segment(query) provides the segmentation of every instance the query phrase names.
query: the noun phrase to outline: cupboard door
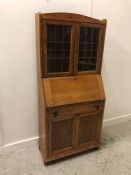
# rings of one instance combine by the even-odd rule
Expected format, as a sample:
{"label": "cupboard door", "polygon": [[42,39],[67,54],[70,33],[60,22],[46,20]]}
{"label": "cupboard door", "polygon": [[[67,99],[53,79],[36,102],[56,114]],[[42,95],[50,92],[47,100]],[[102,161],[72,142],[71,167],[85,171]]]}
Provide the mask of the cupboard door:
{"label": "cupboard door", "polygon": [[52,120],[49,121],[49,154],[53,154],[65,151],[72,149],[74,145],[75,129],[75,117],[71,117],[71,118],[60,119]]}
{"label": "cupboard door", "polygon": [[100,128],[102,120],[101,117],[100,112],[95,112],[97,113],[91,113],[91,114],[89,113],[78,115],[77,120],[77,146],[80,146],[92,143],[98,143],[99,141]]}
{"label": "cupboard door", "polygon": [[81,23],[76,25],[76,37],[75,62],[74,67],[76,75],[77,74],[89,73],[94,72],[94,73],[99,72],[100,66],[99,67],[102,57],[102,38],[104,37],[103,32],[103,27],[102,25],[92,24],[84,23],[86,24]]}
{"label": "cupboard door", "polygon": [[44,71],[44,75],[45,77],[54,76],[60,76],[65,75],[72,74],[72,56],[73,52],[72,49],[74,38],[73,40],[74,34],[74,27],[72,22],[64,22],[58,21],[44,20],[42,25],[43,29],[43,46],[41,47],[44,47],[43,52],[43,61],[44,61],[43,65]]}

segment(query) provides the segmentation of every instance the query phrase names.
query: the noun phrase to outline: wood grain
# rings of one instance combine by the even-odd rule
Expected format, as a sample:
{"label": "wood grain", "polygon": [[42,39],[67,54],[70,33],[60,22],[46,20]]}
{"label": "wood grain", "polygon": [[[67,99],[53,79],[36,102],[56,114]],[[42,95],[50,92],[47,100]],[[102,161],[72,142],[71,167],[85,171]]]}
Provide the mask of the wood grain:
{"label": "wood grain", "polygon": [[[52,79],[43,79],[43,84],[45,92],[46,91],[45,95],[46,99],[46,103],[47,107],[53,107],[65,105],[70,104],[94,101],[101,99],[99,91],[99,87],[101,82],[99,80],[99,85],[98,87],[97,79],[97,75],[95,74],[91,75],[87,75],[71,77]],[[102,90],[101,88],[101,92],[102,94]],[[101,86],[102,88],[102,85]]]}
{"label": "wood grain", "polygon": [[40,14],[38,14],[40,13],[36,14],[36,43],[37,49],[36,47],[37,55],[37,74],[38,90],[38,109],[39,125],[39,145],[42,152],[43,159],[45,160],[47,157],[47,144],[48,146],[47,139],[47,124],[46,115],[45,100],[43,87],[42,80],[41,75],[42,77],[41,66],[41,57],[40,40],[41,36],[40,35]]}
{"label": "wood grain", "polygon": [[103,85],[102,78],[100,75],[97,75],[97,79],[99,91],[100,97],[101,100],[105,100],[105,94]]}
{"label": "wood grain", "polygon": [[[45,164],[57,159],[58,159],[88,150],[94,148],[99,147],[103,118],[104,109],[105,101],[105,96],[104,89],[101,76],[101,69],[105,35],[106,26],[107,20],[100,20],[92,18],[77,14],[67,13],[48,13],[44,14],[38,13],[36,16],[36,36],[37,58],[37,68],[38,90],[39,134],[39,145],[43,159]],[[47,24],[52,24],[59,25],[59,24],[72,26],[71,34],[70,51],[70,59],[69,72],[63,73],[57,73],[49,74],[47,68]],[[100,32],[99,45],[98,49],[97,70],[95,71],[84,71],[78,74],[77,70],[78,58],[78,52],[79,36],[80,26],[98,27],[101,29]]]}
{"label": "wood grain", "polygon": [[[101,68],[103,56],[104,44],[106,28],[107,21],[104,19],[105,20],[100,20],[89,17],[82,15],[78,14],[66,13],[46,13],[42,14],[43,13],[39,14],[40,18],[40,23],[41,43],[41,60],[42,76],[45,77],[54,77],[58,76],[58,77],[74,75],[89,74],[101,73]],[[59,72],[49,73],[47,69],[47,62],[48,64],[47,57],[47,26],[48,24],[64,26],[71,26],[71,30],[70,47],[70,54],[69,52],[70,57],[69,66],[69,71],[67,72]],[[78,65],[79,49],[79,43],[80,27],[83,27],[81,26],[85,26],[93,28],[99,28],[99,38],[97,51],[96,64],[96,70],[80,71],[77,70]]]}
{"label": "wood grain", "polygon": [[64,21],[62,20],[67,21],[84,22],[82,23],[86,22],[85,23],[89,22],[93,24],[103,24],[103,25],[105,24],[105,20],[104,19],[102,20],[97,19],[93,18],[78,14],[68,13],[57,12],[55,13],[44,13],[42,14],[41,12],[41,16],[44,20],[45,19],[53,20]]}
{"label": "wood grain", "polygon": [[[41,58],[43,63],[42,67],[43,71],[43,77],[47,77],[66,76],[72,75],[73,67],[72,69],[73,65],[73,61],[74,47],[74,38],[75,30],[75,26],[73,22],[62,21],[56,20],[57,21],[53,20],[50,20],[45,19],[41,20],[41,36],[42,38],[41,43],[42,53]],[[71,26],[70,40],[69,59],[69,71],[67,72],[56,72],[52,73],[48,72],[48,68],[47,70],[48,65],[47,65],[48,63],[47,58],[48,60],[47,49],[47,25],[49,24],[53,25],[66,26]]]}
{"label": "wood grain", "polygon": [[44,84],[43,88],[44,86],[45,99],[49,99],[47,100],[46,101],[46,105],[52,107],[50,106],[54,106],[54,100],[53,96],[52,91],[50,80],[51,79],[44,79]]}

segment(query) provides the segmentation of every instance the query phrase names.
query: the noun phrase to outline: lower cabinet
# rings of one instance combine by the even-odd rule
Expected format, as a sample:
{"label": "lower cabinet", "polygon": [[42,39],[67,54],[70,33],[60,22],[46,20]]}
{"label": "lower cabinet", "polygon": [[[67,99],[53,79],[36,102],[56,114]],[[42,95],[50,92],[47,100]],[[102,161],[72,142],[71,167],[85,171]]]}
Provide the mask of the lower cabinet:
{"label": "lower cabinet", "polygon": [[100,131],[102,120],[102,112],[100,111],[91,112],[87,113],[77,114],[69,114],[72,112],[70,111],[63,113],[54,113],[54,117],[52,114],[51,118],[49,115],[49,130],[49,155],[53,155],[59,153],[68,151],[78,149],[84,146],[87,147],[93,143],[99,143],[99,139]]}
{"label": "lower cabinet", "polygon": [[57,153],[65,151],[72,149],[74,145],[75,131],[75,117],[73,117],[62,119],[58,117],[60,116],[57,116],[57,119],[51,119],[49,122],[49,154]]}
{"label": "lower cabinet", "polygon": [[89,113],[81,114],[77,116],[77,131],[76,129],[77,135],[77,146],[83,146],[92,142],[98,142],[99,134],[100,130],[101,118],[100,112],[96,112],[94,113]]}

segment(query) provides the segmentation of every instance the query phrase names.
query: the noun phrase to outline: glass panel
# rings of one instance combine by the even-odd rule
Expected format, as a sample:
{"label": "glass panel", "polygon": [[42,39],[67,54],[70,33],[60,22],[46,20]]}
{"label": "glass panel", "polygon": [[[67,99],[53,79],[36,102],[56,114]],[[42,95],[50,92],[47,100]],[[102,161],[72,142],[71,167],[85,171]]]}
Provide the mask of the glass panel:
{"label": "glass panel", "polygon": [[78,63],[78,71],[91,71],[96,70],[96,63],[97,55],[97,51],[99,36],[99,28],[83,27],[80,28],[79,46]]}
{"label": "glass panel", "polygon": [[70,46],[71,30],[71,26],[58,25],[48,24],[47,27],[47,65],[48,73],[68,72],[69,72],[69,68],[70,50]]}

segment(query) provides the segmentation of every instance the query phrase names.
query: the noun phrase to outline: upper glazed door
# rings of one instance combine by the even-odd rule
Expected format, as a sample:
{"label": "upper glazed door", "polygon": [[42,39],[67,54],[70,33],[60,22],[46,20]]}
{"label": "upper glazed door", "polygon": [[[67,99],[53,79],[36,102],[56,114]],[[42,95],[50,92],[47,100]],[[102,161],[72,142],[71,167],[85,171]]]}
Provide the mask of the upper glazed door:
{"label": "upper glazed door", "polygon": [[102,51],[103,46],[104,30],[103,25],[99,24],[85,23],[77,23],[76,26],[76,40],[75,55],[74,70],[75,74],[99,73],[101,68],[102,55],[103,49]]}
{"label": "upper glazed door", "polygon": [[43,46],[40,46],[44,48],[42,48],[43,54],[42,52],[43,58],[42,56],[43,63],[44,73],[43,71],[44,77],[70,75],[72,74],[72,67],[73,45],[74,30],[74,26],[72,22],[64,21],[47,20],[43,20],[42,23],[42,29],[43,33],[42,34]]}

